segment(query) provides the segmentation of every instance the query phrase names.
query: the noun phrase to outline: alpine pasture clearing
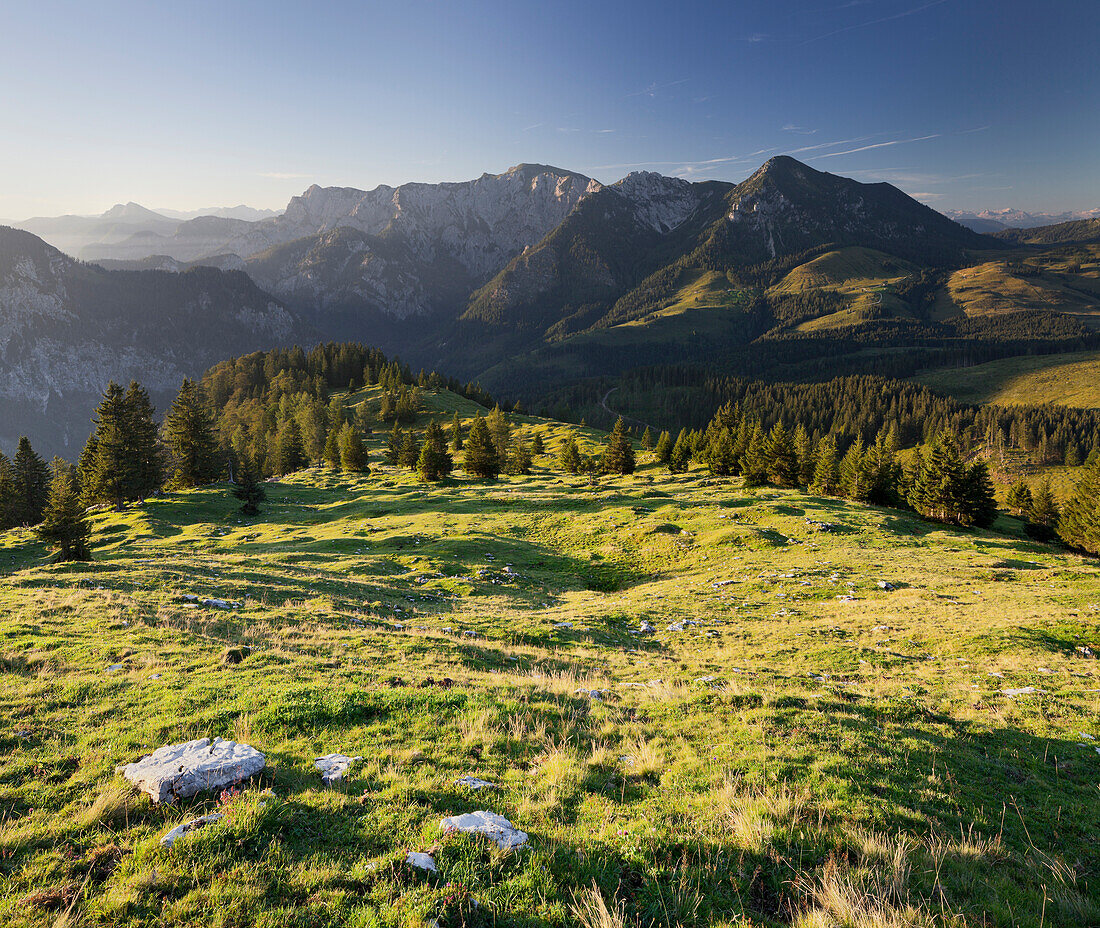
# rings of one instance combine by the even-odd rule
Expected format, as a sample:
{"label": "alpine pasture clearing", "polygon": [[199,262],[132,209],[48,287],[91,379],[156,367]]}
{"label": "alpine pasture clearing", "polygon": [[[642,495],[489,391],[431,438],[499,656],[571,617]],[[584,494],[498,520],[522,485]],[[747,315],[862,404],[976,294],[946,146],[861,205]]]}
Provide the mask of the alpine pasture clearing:
{"label": "alpine pasture clearing", "polygon": [[938,392],[952,396],[963,402],[1003,405],[1022,405],[1049,404],[1085,408],[1100,408],[1100,352],[1089,351],[1052,355],[1032,355],[1002,359],[963,368],[948,368],[928,371],[911,378]]}
{"label": "alpine pasture clearing", "polygon": [[[262,516],[244,521],[224,486],[168,495],[122,513],[96,513],[93,564],[51,565],[29,532],[0,535],[0,868],[0,920],[7,925],[467,925],[1083,925],[1100,923],[1099,664],[1100,571],[1096,562],[1025,540],[1008,518],[993,532],[952,531],[899,512],[710,478],[698,469],[676,478],[646,462],[633,477],[591,479],[558,475],[542,457],[532,475],[479,484],[460,476],[435,486],[375,462],[372,476],[351,478],[314,468],[268,486]],[[115,768],[165,744],[214,735],[241,741],[266,753],[268,769],[239,792],[159,806],[129,789]],[[440,818],[480,809],[497,812],[531,835],[527,848],[504,853],[482,839],[440,833]],[[335,752],[364,757],[339,787],[323,789],[312,759]],[[162,849],[159,838],[175,825],[217,810],[226,817]],[[183,602],[186,593],[244,602],[232,612]],[[438,875],[405,864],[412,851],[433,854]],[[454,782],[468,774],[497,785],[477,794]],[[551,453],[565,429],[545,425]]]}

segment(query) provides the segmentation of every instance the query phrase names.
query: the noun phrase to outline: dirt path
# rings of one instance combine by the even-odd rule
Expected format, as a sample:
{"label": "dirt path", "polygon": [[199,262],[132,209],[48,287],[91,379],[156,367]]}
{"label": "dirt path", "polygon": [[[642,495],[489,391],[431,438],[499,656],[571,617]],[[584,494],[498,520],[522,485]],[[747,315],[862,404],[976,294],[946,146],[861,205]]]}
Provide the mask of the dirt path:
{"label": "dirt path", "polygon": [[659,431],[647,423],[643,421],[618,412],[609,407],[607,401],[611,394],[619,389],[619,387],[613,387],[605,393],[600,402],[601,407],[610,415],[614,418],[622,417],[627,425],[635,425],[643,430],[648,428],[654,433],[659,435]]}

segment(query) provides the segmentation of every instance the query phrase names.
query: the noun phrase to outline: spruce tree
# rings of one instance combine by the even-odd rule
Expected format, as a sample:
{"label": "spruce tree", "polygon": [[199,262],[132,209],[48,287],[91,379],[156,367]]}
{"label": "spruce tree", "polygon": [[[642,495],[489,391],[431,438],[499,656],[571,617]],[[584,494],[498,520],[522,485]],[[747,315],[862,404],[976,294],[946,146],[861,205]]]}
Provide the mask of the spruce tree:
{"label": "spruce tree", "polygon": [[798,485],[799,475],[799,465],[792,437],[781,422],[777,422],[768,435],[765,452],[768,479],[773,484],[783,487],[794,487]]}
{"label": "spruce tree", "polygon": [[670,453],[667,465],[668,472],[678,474],[687,472],[691,459],[690,440],[686,431],[682,429]]}
{"label": "spruce tree", "polygon": [[332,470],[336,470],[341,468],[340,434],[346,423],[330,426],[326,438],[323,454],[323,459],[326,466]]}
{"label": "spruce tree", "polygon": [[450,474],[453,468],[453,460],[448,450],[443,432],[438,423],[433,420],[428,423],[418,458],[416,468],[421,481],[437,481]]}
{"label": "spruce tree", "polygon": [[857,436],[856,440],[851,444],[841,460],[839,468],[839,492],[846,498],[857,501],[867,501],[868,495],[868,479],[864,463],[865,448],[862,438]]}
{"label": "spruce tree", "polygon": [[667,465],[673,448],[673,443],[670,434],[666,431],[662,431],[659,437],[654,450],[655,458],[657,462]]}
{"label": "spruce tree", "polygon": [[388,434],[387,443],[387,448],[385,456],[387,463],[395,466],[398,465],[401,449],[404,443],[404,434],[398,422],[394,422],[394,425]]}
{"label": "spruce tree", "polygon": [[453,415],[450,430],[450,446],[452,453],[456,454],[462,450],[463,444],[461,419],[456,409]]}
{"label": "spruce tree", "polygon": [[[987,528],[993,524],[997,516],[995,491],[987,465],[984,461],[977,461],[966,469],[964,524]],[[1051,497],[1052,515],[1049,527],[1052,534],[1057,523],[1057,509],[1053,504],[1053,497]]]}
{"label": "spruce tree", "polygon": [[140,500],[159,490],[163,482],[163,457],[159,440],[158,428],[154,418],[155,412],[147,392],[138,382],[132,380],[124,397],[126,429],[127,461],[126,477],[127,481],[126,494],[128,499]]}
{"label": "spruce tree", "polygon": [[472,476],[491,479],[495,479],[500,471],[500,460],[494,442],[484,418],[479,414],[474,419],[465,442],[463,467],[466,473]]}
{"label": "spruce tree", "polygon": [[127,459],[125,394],[121,387],[111,380],[105,391],[94,418],[94,433],[81,457],[81,462],[89,452],[91,459],[87,468],[80,471],[83,493],[88,501],[111,500],[119,511],[123,508],[128,489],[126,475]]}
{"label": "spruce tree", "polygon": [[948,433],[941,433],[933,441],[927,452],[922,458],[920,469],[911,488],[909,502],[917,512],[926,518],[938,521],[965,525],[970,523],[970,512],[972,508],[968,495],[974,493],[975,487],[968,471],[961,459],[956,439]]}
{"label": "spruce tree", "polygon": [[1100,556],[1100,456],[1092,458],[1092,463],[1088,464],[1069,498],[1065,501],[1058,523],[1058,533],[1069,546]]}
{"label": "spruce tree", "polygon": [[532,456],[540,456],[545,454],[545,446],[543,436],[541,430],[536,430],[533,435],[530,452]]}
{"label": "spruce tree", "polygon": [[357,427],[349,423],[345,423],[340,429],[337,441],[340,467],[343,472],[350,473],[369,473],[368,452],[362,435]]}
{"label": "spruce tree", "polygon": [[277,468],[279,474],[284,475],[296,472],[306,467],[308,462],[302,440],[300,429],[296,420],[291,416],[283,425],[278,433],[276,454]]}
{"label": "spruce tree", "polygon": [[799,424],[794,434],[794,447],[798,465],[798,480],[800,485],[808,487],[813,480],[815,468],[815,459],[812,441],[807,430],[803,425]]}
{"label": "spruce tree", "polygon": [[573,433],[569,433],[563,441],[559,451],[558,460],[560,466],[566,473],[574,475],[580,472],[582,462],[577,442]]}
{"label": "spruce tree", "polygon": [[498,461],[502,462],[506,460],[511,446],[511,426],[501,407],[497,405],[486,418],[485,423],[491,436],[497,455]]}
{"label": "spruce tree", "polygon": [[16,507],[14,469],[11,461],[0,451],[0,532],[16,525]]}
{"label": "spruce tree", "polygon": [[231,491],[237,499],[242,501],[240,512],[247,516],[255,516],[260,513],[259,503],[266,499],[266,493],[260,481],[257,465],[251,457],[246,457],[239,462],[236,469],[237,486]]}
{"label": "spruce tree", "polygon": [[716,476],[726,477],[734,475],[736,462],[734,454],[733,439],[729,429],[722,428],[712,442],[708,451],[706,463],[711,473]]}
{"label": "spruce tree", "polygon": [[814,471],[810,489],[814,494],[834,496],[840,492],[840,463],[835,436],[831,433],[820,439],[816,450]]}
{"label": "spruce tree", "polygon": [[625,475],[634,473],[635,467],[635,458],[631,440],[627,434],[624,419],[619,416],[608,438],[608,442],[602,457],[601,468],[604,473]]}
{"label": "spruce tree", "polygon": [[89,542],[91,531],[73,474],[66,468],[57,468],[50,488],[49,499],[38,533],[39,537],[54,550],[58,561],[83,561],[90,560]]}
{"label": "spruce tree", "polygon": [[741,470],[746,486],[752,487],[766,485],[768,474],[767,441],[759,422],[755,422],[741,464]]}
{"label": "spruce tree", "polygon": [[41,521],[49,500],[51,481],[49,467],[33,449],[28,438],[24,436],[19,439],[17,451],[12,464],[12,470],[14,498],[14,520],[17,525],[34,525]]}
{"label": "spruce tree", "polygon": [[529,474],[532,466],[532,456],[527,444],[523,439],[513,441],[513,446],[504,469],[507,474],[512,476]]}
{"label": "spruce tree", "polygon": [[175,400],[166,414],[162,428],[162,435],[169,454],[169,466],[172,473],[172,485],[179,487],[191,487],[205,485],[217,479],[221,471],[221,465],[212,417],[206,408],[200,388],[191,379],[185,379]]}
{"label": "spruce tree", "polygon": [[1028,512],[1029,520],[1034,524],[1048,530],[1052,534],[1058,526],[1060,515],[1059,508],[1053,494],[1049,479],[1044,479],[1039,485],[1034,493]]}
{"label": "spruce tree", "polygon": [[647,453],[652,451],[654,446],[650,428],[647,426],[645,429],[641,438],[641,449]]}
{"label": "spruce tree", "polygon": [[409,469],[416,470],[420,454],[420,446],[411,428],[404,436],[398,455],[398,464]]}
{"label": "spruce tree", "polygon": [[1033,496],[1028,483],[1022,479],[1018,479],[1010,488],[1007,494],[1006,504],[1013,513],[1019,516],[1027,516],[1032,506]]}

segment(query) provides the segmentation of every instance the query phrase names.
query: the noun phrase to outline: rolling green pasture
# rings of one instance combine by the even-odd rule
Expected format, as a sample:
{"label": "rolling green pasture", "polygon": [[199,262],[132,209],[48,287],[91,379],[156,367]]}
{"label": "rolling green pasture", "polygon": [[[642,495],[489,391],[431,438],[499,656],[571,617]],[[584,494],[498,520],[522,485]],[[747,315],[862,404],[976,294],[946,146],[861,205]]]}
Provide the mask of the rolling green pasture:
{"label": "rolling green pasture", "polygon": [[[521,925],[1076,926],[1100,923],[1100,661],[1100,564],[1026,540],[1007,517],[991,532],[945,530],[905,513],[709,478],[701,471],[670,477],[645,460],[634,477],[589,479],[562,476],[542,457],[532,475],[476,484],[460,476],[430,487],[381,464],[375,442],[372,475],[352,478],[314,468],[269,485],[262,516],[242,520],[225,486],[166,495],[124,512],[95,512],[94,563],[54,566],[28,531],[0,534],[0,922],[6,925],[215,926]],[[116,768],[161,745],[209,735],[235,738],[266,752],[268,770],[238,793],[159,807],[129,790]],[[531,835],[528,848],[507,854],[471,837],[441,834],[441,817],[477,809],[497,811]],[[342,787],[322,789],[312,758],[336,751],[365,758]],[[226,818],[163,849],[158,840],[174,824],[219,809]],[[191,606],[183,593],[243,601],[232,612]],[[440,873],[426,874],[403,863],[409,850],[433,853]],[[543,429],[553,453],[565,427],[526,418],[522,430]],[[469,773],[498,785],[477,795],[453,782]]]}

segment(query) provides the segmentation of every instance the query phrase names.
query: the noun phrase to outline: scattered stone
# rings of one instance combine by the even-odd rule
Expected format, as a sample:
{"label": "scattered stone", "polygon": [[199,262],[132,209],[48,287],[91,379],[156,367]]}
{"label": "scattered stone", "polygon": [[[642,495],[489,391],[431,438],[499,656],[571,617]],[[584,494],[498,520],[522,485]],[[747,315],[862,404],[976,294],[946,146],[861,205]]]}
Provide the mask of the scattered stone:
{"label": "scattered stone", "polygon": [[509,821],[499,814],[482,810],[442,819],[441,828],[444,833],[456,831],[473,834],[482,834],[492,839],[502,851],[521,847],[527,843],[529,837],[525,832],[515,829]]}
{"label": "scattered stone", "polygon": [[192,831],[200,829],[223,818],[221,813],[212,813],[179,825],[167,832],[161,839],[161,845],[170,849],[179,838]]}
{"label": "scattered stone", "polygon": [[573,625],[571,622],[560,622],[554,623],[553,627],[557,629],[572,629]]}
{"label": "scattered stone", "polygon": [[186,798],[208,789],[215,789],[247,779],[266,767],[266,758],[262,753],[249,746],[217,738],[211,740],[205,738],[162,747],[123,768],[123,774],[128,781],[151,797],[154,802],[172,802],[178,798]]}
{"label": "scattered stone", "polygon": [[575,695],[582,696],[590,699],[599,701],[605,698],[611,691],[604,689],[599,689],[589,690],[581,688],[576,691]]}
{"label": "scattered stone", "polygon": [[1045,694],[1047,691],[1031,686],[1002,689],[1001,693],[1007,696],[1012,697],[1023,695]]}
{"label": "scattered stone", "polygon": [[495,784],[472,776],[464,776],[454,781],[458,785],[464,785],[474,791],[479,791],[486,788],[492,788]]}
{"label": "scattered stone", "polygon": [[430,854],[419,852],[409,852],[406,858],[406,862],[409,866],[434,873],[438,872],[436,864],[433,858]]}
{"label": "scattered stone", "polygon": [[110,665],[107,669],[108,672],[115,672],[119,670],[124,669],[125,664],[121,663]]}
{"label": "scattered stone", "polygon": [[877,583],[878,588],[885,591],[893,591],[897,588],[893,584],[887,581],[880,580]]}
{"label": "scattered stone", "polygon": [[213,608],[226,610],[230,610],[242,608],[244,604],[240,602],[230,601],[214,598],[201,599],[201,605],[207,608]]}
{"label": "scattered stone", "polygon": [[341,754],[335,753],[316,758],[314,762],[314,767],[321,772],[322,783],[326,786],[333,786],[339,784],[352,765],[362,760],[360,756],[352,757]]}
{"label": "scattered stone", "polygon": [[645,620],[641,620],[638,633],[641,634],[650,634],[655,633],[656,629],[652,624]]}

